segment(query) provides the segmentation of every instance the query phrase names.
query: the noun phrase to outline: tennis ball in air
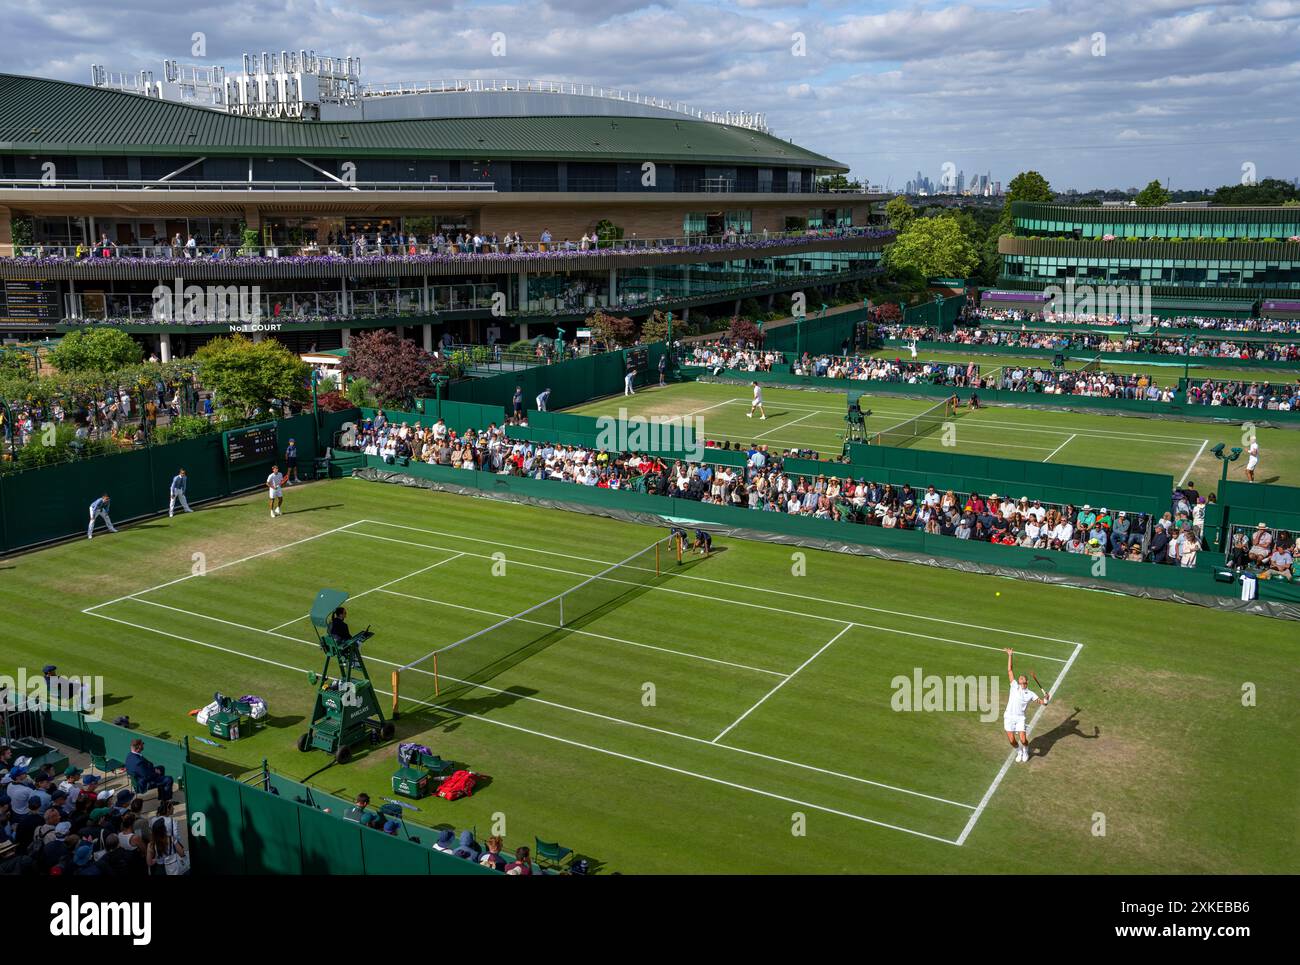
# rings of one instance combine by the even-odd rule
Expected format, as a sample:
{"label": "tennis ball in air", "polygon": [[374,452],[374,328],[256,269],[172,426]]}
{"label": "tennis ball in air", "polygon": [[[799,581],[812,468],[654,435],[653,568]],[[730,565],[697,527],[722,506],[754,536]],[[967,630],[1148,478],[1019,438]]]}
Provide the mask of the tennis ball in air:
{"label": "tennis ball in air", "polygon": [[996,591],[995,594],[996,597],[1000,597],[1001,594],[1000,591]]}

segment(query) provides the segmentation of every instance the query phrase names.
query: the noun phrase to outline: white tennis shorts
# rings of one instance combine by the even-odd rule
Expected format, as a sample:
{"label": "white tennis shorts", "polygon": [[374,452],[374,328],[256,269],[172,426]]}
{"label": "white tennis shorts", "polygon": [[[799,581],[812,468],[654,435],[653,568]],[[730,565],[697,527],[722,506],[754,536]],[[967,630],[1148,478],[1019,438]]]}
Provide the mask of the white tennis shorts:
{"label": "white tennis shorts", "polygon": [[1010,733],[1019,733],[1025,731],[1025,719],[1023,715],[1018,717],[1004,717],[1004,730]]}
{"label": "white tennis shorts", "polygon": [[1259,456],[1249,456],[1246,468],[1249,470],[1253,470],[1257,467],[1259,460]]}

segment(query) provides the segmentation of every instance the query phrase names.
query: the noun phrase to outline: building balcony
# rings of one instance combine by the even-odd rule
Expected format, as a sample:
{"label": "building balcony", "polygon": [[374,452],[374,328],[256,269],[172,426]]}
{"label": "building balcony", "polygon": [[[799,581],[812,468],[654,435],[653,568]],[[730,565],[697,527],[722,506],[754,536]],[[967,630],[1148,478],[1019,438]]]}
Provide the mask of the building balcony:
{"label": "building balcony", "polygon": [[242,248],[237,245],[194,247],[160,245],[110,246],[16,245],[17,254],[0,258],[0,279],[91,280],[151,281],[176,277],[197,281],[273,278],[362,278],[439,276],[473,274],[500,275],[609,270],[630,267],[774,258],[816,252],[880,250],[894,239],[894,232],[877,228],[837,228],[796,232],[601,241],[587,245],[528,242],[512,246],[482,243],[477,250],[462,250],[458,245],[405,244],[315,245]]}

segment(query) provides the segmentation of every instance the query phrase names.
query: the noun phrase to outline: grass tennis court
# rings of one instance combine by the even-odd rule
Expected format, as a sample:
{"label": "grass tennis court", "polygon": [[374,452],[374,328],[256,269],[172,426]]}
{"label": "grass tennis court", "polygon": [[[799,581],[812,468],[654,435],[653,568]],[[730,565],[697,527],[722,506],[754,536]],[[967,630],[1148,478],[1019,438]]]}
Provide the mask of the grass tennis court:
{"label": "grass tennis court", "polygon": [[[1193,380],[1216,379],[1252,382],[1294,383],[1300,374],[1293,369],[1270,369],[1267,362],[1248,367],[1216,366],[1213,358],[1198,357],[1191,361],[1188,374]],[[922,351],[918,349],[918,361],[966,364],[973,360],[979,365],[983,376],[993,378],[1001,366],[1019,366],[1027,368],[1052,368],[1052,357],[983,354],[972,351]],[[1184,365],[1180,362],[1157,365],[1146,363],[1128,363],[1112,361],[1102,352],[1102,370],[1124,374],[1144,374],[1154,379],[1155,384],[1175,386],[1184,375]],[[872,357],[910,360],[910,350],[903,345],[875,350],[869,353]],[[1065,368],[1073,370],[1082,368],[1088,362],[1082,356],[1098,354],[1077,350],[1067,352]]]}
{"label": "grass tennis court", "polygon": [[[963,409],[956,421],[955,451],[977,455],[1171,474],[1176,482],[1191,478],[1204,493],[1216,489],[1221,469],[1210,448],[1216,444],[1240,445],[1241,430],[1233,425],[998,407],[969,412]],[[687,382],[639,390],[634,397],[613,396],[566,411],[592,416],[616,416],[622,407],[630,418],[692,415],[703,420],[705,438],[746,444],[758,441],[778,449],[809,448],[835,458],[842,452],[845,404],[844,394],[764,386],[763,393],[768,419],[747,418],[752,390],[744,384]],[[1256,480],[1291,485],[1300,484],[1300,432],[1286,429],[1258,429],[1262,457]],[[883,430],[932,407],[937,400],[908,399],[886,396],[862,397],[862,407],[874,413],[867,421],[867,432]],[[914,441],[915,448],[942,449],[944,441],[938,433]],[[1244,457],[1231,466],[1229,479],[1244,480]]]}
{"label": "grass tennis court", "polygon": [[[1297,862],[1294,811],[1297,673],[1290,623],[807,550],[798,576],[789,546],[718,539],[716,554],[654,580],[631,579],[628,592],[564,630],[521,634],[517,657],[493,675],[433,695],[432,681],[404,683],[397,740],[415,740],[489,777],[471,799],[412,801],[411,822],[484,830],[504,815],[508,844],[555,839],[592,858],[597,870],[633,872],[1017,871],[1028,849],[1051,871],[1288,871]],[[346,479],[289,489],[283,518],[269,521],[260,495],[203,508],[193,516],[153,520],[9,560],[0,593],[11,622],[27,631],[7,648],[6,671],[56,662],[64,673],[104,675],[109,717],[127,713],[143,731],[169,737],[205,735],[186,714],[219,691],[265,697],[270,726],[242,742],[194,749],[233,774],[269,761],[272,768],[337,794],[388,797],[396,742],[335,766],[326,754],[294,749],[313,699],[306,673],[322,664],[305,616],[318,588],[345,589],[354,630],[370,623],[377,634],[364,649],[379,690],[387,691],[389,670],[572,586],[666,535],[655,527]],[[1027,765],[1012,765],[998,719],[981,721],[978,712],[904,712],[891,705],[900,677],[982,678],[1005,683],[1005,645],[1059,695],[1033,729],[1035,755]],[[1257,682],[1258,706],[1242,708],[1241,682]],[[1093,834],[1098,811],[1107,814],[1108,835]]]}

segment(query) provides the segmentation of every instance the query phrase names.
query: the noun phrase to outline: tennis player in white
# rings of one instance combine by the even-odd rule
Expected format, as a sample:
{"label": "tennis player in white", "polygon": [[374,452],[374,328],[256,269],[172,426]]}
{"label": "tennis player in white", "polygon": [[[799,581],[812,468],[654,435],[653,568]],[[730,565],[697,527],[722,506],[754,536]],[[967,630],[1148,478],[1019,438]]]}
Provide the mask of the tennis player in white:
{"label": "tennis player in white", "polygon": [[1247,475],[1248,481],[1255,482],[1255,470],[1259,462],[1260,449],[1256,438],[1252,437],[1248,449],[1248,460],[1245,470]]}
{"label": "tennis player in white", "polygon": [[760,414],[762,420],[766,420],[765,410],[763,405],[762,392],[761,387],[757,381],[753,381],[753,398],[751,404],[751,408],[746,416],[752,418],[756,409]]}
{"label": "tennis player in white", "polygon": [[277,465],[273,465],[272,470],[266,481],[271,515],[272,519],[282,514],[281,508],[283,495],[282,490],[284,478]]}
{"label": "tennis player in white", "polygon": [[1016,762],[1027,762],[1029,754],[1025,720],[1025,711],[1029,704],[1034,703],[1046,704],[1051,696],[1046,692],[1041,696],[1036,696],[1028,686],[1027,678],[1022,674],[1017,677],[1013,670],[1013,649],[1005,648],[1008,657],[1007,672],[1010,683],[1010,692],[1007,705],[1004,712],[1004,728],[1011,745],[1016,751]]}

